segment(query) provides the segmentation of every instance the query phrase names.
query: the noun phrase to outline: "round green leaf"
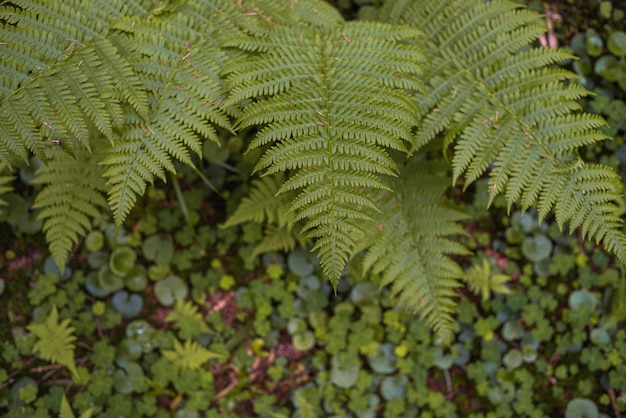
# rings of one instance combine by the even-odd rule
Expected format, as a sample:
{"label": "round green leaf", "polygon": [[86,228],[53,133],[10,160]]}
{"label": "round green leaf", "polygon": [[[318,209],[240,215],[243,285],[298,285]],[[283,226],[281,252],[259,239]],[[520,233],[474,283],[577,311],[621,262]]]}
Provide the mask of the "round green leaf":
{"label": "round green leaf", "polygon": [[99,276],[94,272],[90,272],[87,276],[85,283],[85,288],[89,294],[97,298],[103,298],[109,295],[111,292],[107,290],[102,288],[99,283],[97,276]]}
{"label": "round green leaf", "polygon": [[568,301],[569,308],[573,310],[577,311],[585,309],[590,311],[594,310],[597,304],[597,300],[595,296],[590,292],[586,290],[574,290],[570,295]]}
{"label": "round green leaf", "polygon": [[619,77],[619,63],[616,57],[612,55],[604,55],[597,60],[594,66],[594,72],[607,80],[613,82],[617,81]]}
{"label": "round green leaf", "polygon": [[396,368],[397,357],[395,354],[395,348],[393,344],[389,343],[378,344],[376,352],[372,354],[368,353],[367,358],[371,367],[376,373],[389,374],[393,372]]}
{"label": "round green leaf", "polygon": [[180,277],[172,275],[162,279],[155,285],[154,290],[157,300],[164,306],[172,306],[176,300],[186,297],[188,292],[188,288],[185,282]]}
{"label": "round green leaf", "polygon": [[333,356],[331,363],[332,367],[330,373],[330,379],[332,383],[341,388],[349,388],[355,385],[358,379],[360,368],[360,362],[357,355],[348,355],[348,353],[343,353],[338,356]]}
{"label": "round green leaf", "polygon": [[287,258],[287,265],[290,271],[298,276],[305,276],[309,275],[313,272],[315,267],[314,262],[314,258],[312,254],[308,252],[301,248],[297,248],[290,253]]}
{"label": "round green leaf", "polygon": [[87,235],[85,239],[85,246],[88,251],[92,252],[99,251],[104,245],[104,234],[100,231],[94,230]]}
{"label": "round green leaf", "polygon": [[592,401],[588,399],[582,398],[574,398],[569,401],[566,407],[565,412],[565,418],[599,418],[599,412],[596,404]]}
{"label": "round green leaf", "polygon": [[118,291],[112,298],[111,302],[115,310],[119,312],[124,318],[133,318],[139,315],[139,314],[143,308],[143,300],[140,295],[136,294],[130,294],[125,291]]}
{"label": "round green leaf", "polygon": [[142,249],[144,255],[147,259],[155,262],[158,264],[168,264],[172,259],[174,252],[173,244],[169,240],[156,236],[151,236],[146,239],[143,244]]}
{"label": "round green leaf", "polygon": [[136,255],[135,251],[131,248],[127,246],[122,246],[115,249],[112,253],[109,260],[109,265],[110,269],[115,275],[123,277],[134,266],[136,259]]}
{"label": "round green leaf", "polygon": [[287,325],[287,329],[288,331],[291,335],[295,335],[303,332],[307,330],[307,325],[305,321],[301,318],[300,318],[295,317],[290,319]]}
{"label": "round green leaf", "polygon": [[122,357],[130,361],[138,360],[142,355],[143,351],[141,345],[135,340],[130,338],[126,338],[118,345],[118,356]]}
{"label": "round green leaf", "polygon": [[374,300],[378,297],[379,293],[378,286],[371,282],[360,282],[355,285],[352,289],[350,293],[350,298],[353,303],[358,304]]}
{"label": "round green leaf", "polygon": [[621,58],[626,56],[626,32],[622,31],[614,31],[609,34],[607,45],[610,52],[614,55]]}
{"label": "round green leaf", "polygon": [[97,279],[97,285],[101,288],[111,293],[119,290],[123,288],[124,283],[121,277],[113,273],[110,269],[108,265],[104,265],[98,270]]}
{"label": "round green leaf", "polygon": [[442,348],[438,347],[436,350],[435,361],[435,366],[442,370],[446,370],[453,366],[454,357],[449,353],[445,353]]}
{"label": "round green leaf", "polygon": [[146,274],[146,268],[140,265],[136,265],[128,271],[124,279],[125,284],[126,288],[132,291],[138,292],[143,290],[147,286],[148,280]]}
{"label": "round green leaf", "polygon": [[129,362],[124,365],[123,369],[117,369],[113,375],[114,383],[114,387],[117,392],[123,394],[129,394],[133,392],[137,383],[143,376],[143,371],[139,365],[135,363]]}
{"label": "round green leaf", "polygon": [[611,339],[606,329],[600,328],[596,328],[591,331],[590,336],[590,340],[595,344],[601,346],[607,346],[611,343]]}
{"label": "round green leaf", "polygon": [[388,401],[390,401],[397,398],[401,398],[405,396],[405,388],[408,378],[404,375],[395,375],[393,376],[386,376],[382,379],[380,388],[382,397]]}
{"label": "round green leaf", "polygon": [[521,249],[523,254],[526,258],[532,262],[537,262],[545,259],[549,257],[552,251],[552,244],[551,240],[542,234],[538,234],[532,237],[526,237],[522,243]]}
{"label": "round green leaf", "polygon": [[599,56],[602,52],[604,44],[602,39],[598,33],[591,29],[586,31],[585,45],[587,49],[587,53],[591,56]]}
{"label": "round green leaf", "polygon": [[315,336],[313,332],[308,330],[293,336],[293,344],[296,349],[300,351],[306,351],[312,349],[315,345],[316,341]]}
{"label": "round green leaf", "polygon": [[522,353],[517,349],[511,349],[504,355],[502,360],[504,365],[509,369],[514,369],[518,367],[522,364],[523,358]]}
{"label": "round green leaf", "polygon": [[507,341],[513,341],[522,337],[524,332],[524,328],[521,323],[516,320],[508,320],[504,325],[502,331],[503,338]]}

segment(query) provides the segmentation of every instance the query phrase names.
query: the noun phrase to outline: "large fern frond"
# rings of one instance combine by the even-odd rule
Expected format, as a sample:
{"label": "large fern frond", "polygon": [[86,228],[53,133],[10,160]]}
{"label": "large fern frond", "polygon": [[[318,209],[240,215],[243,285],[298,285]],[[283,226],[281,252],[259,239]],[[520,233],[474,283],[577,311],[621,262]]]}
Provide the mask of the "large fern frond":
{"label": "large fern frond", "polygon": [[224,93],[219,74],[226,58],[225,54],[216,46],[211,37],[193,29],[199,25],[194,22],[197,10],[192,8],[189,15],[184,8],[162,19],[155,17],[144,19],[128,18],[117,23],[115,27],[127,33],[127,47],[131,66],[140,79],[148,96],[149,112],[145,119],[136,114],[127,114],[126,126],[113,151],[103,162],[107,167],[106,175],[110,185],[109,199],[117,224],[121,223],[132,208],[138,196],[144,193],[146,185],[157,177],[165,181],[165,172],[175,172],[173,160],[178,160],[188,165],[193,165],[190,153],[201,154],[202,140],[219,141],[214,125],[230,130],[230,122],[222,104]]}
{"label": "large fern frond", "polygon": [[621,231],[623,207],[622,186],[613,171],[605,167],[589,166],[581,161],[576,150],[580,147],[606,138],[598,129],[604,122],[600,117],[579,112],[578,99],[589,93],[582,86],[570,80],[576,76],[568,71],[550,68],[551,64],[562,61],[570,56],[561,50],[531,46],[546,29],[537,15],[515,3],[507,1],[458,0],[442,2],[401,0],[388,3],[382,14],[383,20],[419,26],[427,35],[426,47],[433,63],[425,77],[426,94],[418,96],[424,120],[413,148],[418,149],[436,138],[444,137],[443,149],[454,143],[453,165],[454,181],[465,178],[465,187],[488,171],[490,202],[500,193],[505,193],[508,208],[518,203],[524,211],[535,204],[542,218],[554,209],[560,226],[567,222],[573,227],[581,226],[586,237],[600,241],[622,261],[626,263],[626,238]]}
{"label": "large fern frond", "polygon": [[52,254],[58,267],[63,269],[68,255],[79,240],[83,236],[91,229],[91,220],[107,209],[106,192],[106,184],[103,176],[104,170],[98,163],[101,157],[99,153],[90,153],[83,149],[77,149],[74,157],[62,151],[59,147],[51,145],[46,154],[48,162],[37,170],[34,184],[44,184],[43,189],[39,192],[34,204],[34,208],[41,208],[39,218],[44,220],[43,229]]}
{"label": "large fern frond", "polygon": [[388,285],[392,293],[399,296],[411,309],[419,310],[424,318],[444,341],[449,341],[452,335],[456,302],[453,300],[464,272],[450,256],[469,254],[468,250],[457,241],[458,237],[466,234],[459,222],[467,218],[465,214],[453,206],[444,197],[445,190],[450,186],[450,180],[445,171],[447,167],[413,159],[392,183],[394,193],[386,192],[381,193],[380,212],[375,217],[376,224],[372,226],[371,231],[361,245],[368,249],[364,259],[364,269],[382,275],[382,286]]}
{"label": "large fern frond", "polygon": [[0,129],[3,139],[0,149],[0,160],[8,163],[15,156],[26,162],[30,152],[45,161],[45,150],[50,141],[64,140],[69,137],[77,140],[86,148],[90,147],[89,125],[93,124],[100,132],[111,140],[115,124],[121,121],[121,103],[109,99],[117,96],[126,99],[140,115],[146,113],[145,96],[139,88],[139,82],[108,36],[110,24],[130,11],[122,0],[107,2],[105,7],[90,1],[74,1],[66,2],[18,0],[0,5],[0,91]]}
{"label": "large fern frond", "polygon": [[74,361],[74,342],[76,338],[73,334],[74,328],[70,326],[70,320],[66,319],[60,322],[57,307],[53,306],[44,323],[32,323],[27,327],[37,338],[37,342],[33,345],[32,353],[38,353],[45,360],[60,364],[68,368],[74,376],[78,376]]}
{"label": "large fern frond", "polygon": [[231,93],[229,104],[251,99],[257,100],[247,106],[238,121],[238,127],[266,125],[250,144],[250,149],[270,144],[255,168],[269,174],[290,171],[290,176],[277,192],[300,191],[290,205],[297,221],[303,221],[306,237],[314,240],[324,271],[335,285],[355,247],[354,232],[363,232],[363,221],[368,219],[377,206],[362,189],[382,189],[386,187],[378,175],[395,175],[396,165],[387,153],[386,148],[405,150],[403,139],[410,139],[416,106],[406,91],[422,88],[413,76],[423,71],[421,49],[401,42],[419,35],[417,30],[380,24],[350,22],[325,29],[314,28],[305,24],[294,26],[268,25],[263,36],[233,38],[227,44],[255,53],[228,66]]}

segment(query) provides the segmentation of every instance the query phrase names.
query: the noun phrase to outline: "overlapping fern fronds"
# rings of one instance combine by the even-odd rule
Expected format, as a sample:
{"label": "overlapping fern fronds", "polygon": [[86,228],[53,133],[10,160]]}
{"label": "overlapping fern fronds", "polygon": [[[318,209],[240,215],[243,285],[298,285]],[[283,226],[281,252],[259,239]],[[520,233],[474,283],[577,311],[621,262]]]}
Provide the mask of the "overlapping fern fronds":
{"label": "overlapping fern fronds", "polygon": [[193,17],[185,14],[183,9],[168,20],[145,19],[124,19],[114,26],[128,33],[128,61],[146,93],[149,109],[145,118],[135,113],[126,115],[126,128],[122,133],[114,151],[102,161],[108,168],[105,174],[111,186],[109,199],[117,222],[121,223],[132,208],[138,196],[143,194],[147,185],[156,177],[166,181],[165,172],[175,173],[174,158],[188,165],[194,165],[190,153],[201,154],[203,140],[219,141],[214,125],[230,130],[230,121],[222,105],[224,94],[219,74],[226,58],[224,53],[202,34],[194,30]]}
{"label": "overlapping fern fronds", "polygon": [[454,322],[456,289],[460,284],[459,280],[463,277],[463,269],[449,256],[469,254],[468,250],[458,242],[458,237],[467,234],[459,222],[469,217],[444,198],[445,192],[450,185],[446,164],[437,164],[413,158],[402,170],[401,175],[392,182],[394,193],[382,192],[379,206],[381,211],[375,217],[376,224],[372,226],[370,233],[361,244],[362,248],[368,248],[363,262],[364,268],[382,276],[381,286],[386,286],[412,309],[418,311],[445,342],[450,340]]}
{"label": "overlapping fern fronds", "polygon": [[561,50],[532,46],[538,37],[546,31],[537,15],[513,2],[506,1],[458,0],[442,2],[410,0],[387,2],[381,16],[384,21],[420,26],[427,35],[425,45],[432,63],[425,78],[426,94],[418,97],[424,119],[414,146],[414,151],[436,139],[443,138],[442,147],[444,152],[453,144],[452,164],[454,181],[465,178],[465,187],[485,173],[489,173],[489,200],[504,192],[509,209],[516,203],[524,210],[536,205],[541,219],[553,210],[560,227],[569,222],[571,231],[581,226],[585,237],[601,242],[622,261],[626,263],[626,238],[621,231],[623,207],[622,185],[617,175],[608,167],[586,164],[578,156],[578,147],[606,139],[598,129],[604,122],[600,117],[579,112],[579,104],[575,101],[589,92],[571,79],[576,76],[566,70],[550,68],[551,64],[562,61],[570,56]]}
{"label": "overlapping fern fronds", "polygon": [[[214,0],[186,5],[155,6],[152,1],[39,1],[19,0],[0,4],[0,154],[0,161],[12,167],[18,159],[27,164],[31,153],[44,162],[38,182],[48,184],[38,202],[44,210],[46,229],[53,254],[58,263],[68,254],[70,248],[88,229],[96,208],[107,209],[100,201],[94,206],[96,191],[105,191],[116,222],[121,224],[148,183],[174,170],[174,159],[192,165],[192,153],[200,153],[202,140],[217,140],[216,126],[230,130],[230,119],[222,105],[225,94],[219,75],[227,57],[218,46],[218,37],[238,31],[232,20],[235,13],[243,14],[232,2]],[[73,170],[82,163],[69,160],[86,158],[92,166],[91,175],[103,176],[98,164],[105,164],[104,176],[109,181],[103,190],[96,181],[88,198],[69,201],[63,192],[53,199],[50,191],[60,189],[59,178],[74,178],[67,184],[82,184]],[[63,232],[57,219],[63,208],[83,215],[68,222],[70,226]],[[106,151],[88,157],[83,151],[103,150],[102,141],[109,145]],[[61,152],[47,152],[56,146]]]}
{"label": "overlapping fern fronds", "polygon": [[364,234],[364,224],[376,210],[376,206],[363,189],[385,189],[379,175],[396,175],[396,165],[385,149],[405,150],[404,140],[410,138],[416,106],[407,90],[419,90],[421,86],[414,77],[423,71],[422,49],[400,42],[420,35],[416,29],[372,23],[348,22],[325,29],[304,24],[295,26],[267,25],[264,35],[234,37],[228,44],[257,54],[237,60],[227,67],[230,74],[228,80],[232,91],[228,103],[257,99],[246,107],[236,123],[238,127],[266,125],[251,143],[250,149],[270,144],[255,168],[271,174],[289,171],[290,176],[277,192],[300,191],[290,205],[297,221],[303,221],[306,237],[313,239],[324,271],[335,286],[355,247],[355,232]]}

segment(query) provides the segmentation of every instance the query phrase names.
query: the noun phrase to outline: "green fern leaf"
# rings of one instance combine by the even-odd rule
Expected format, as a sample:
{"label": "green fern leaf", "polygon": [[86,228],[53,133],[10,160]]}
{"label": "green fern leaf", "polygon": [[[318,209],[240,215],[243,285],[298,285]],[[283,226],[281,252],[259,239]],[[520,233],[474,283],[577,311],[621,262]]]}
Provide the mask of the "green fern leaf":
{"label": "green fern leaf", "polygon": [[177,367],[184,369],[197,370],[207,361],[213,358],[219,358],[220,355],[209,351],[197,343],[190,340],[185,341],[184,345],[177,340],[174,340],[174,350],[162,350],[162,355]]}
{"label": "green fern leaf", "polygon": [[38,194],[33,207],[42,209],[38,218],[44,220],[43,228],[53,256],[57,265],[63,271],[68,256],[81,237],[85,235],[91,228],[91,220],[107,210],[106,191],[106,185],[103,179],[103,168],[97,164],[102,155],[89,153],[78,147],[74,158],[55,146],[51,146],[47,153],[48,164],[40,166],[33,183],[45,185]]}
{"label": "green fern leaf", "polygon": [[289,209],[288,203],[290,199],[288,194],[277,195],[281,184],[286,180],[282,172],[271,176],[267,176],[260,179],[256,179],[252,181],[251,190],[248,196],[243,198],[235,211],[221,227],[229,227],[250,221],[258,223],[268,222],[283,225],[293,222],[293,216],[286,215]]}
{"label": "green fern leaf", "polygon": [[467,255],[469,251],[455,240],[466,232],[458,223],[468,217],[448,203],[443,194],[450,182],[441,167],[418,160],[414,158],[393,183],[394,193],[382,193],[380,206],[382,212],[375,217],[376,225],[361,244],[361,248],[368,248],[364,260],[364,270],[382,274],[382,286],[389,285],[392,293],[399,296],[412,309],[421,311],[422,315],[444,341],[451,341],[454,320],[456,289],[459,285],[459,279],[463,277],[463,271],[449,255]]}
{"label": "green fern leaf", "polygon": [[27,328],[37,337],[37,341],[34,345],[32,350],[33,354],[38,353],[45,360],[60,364],[68,368],[74,376],[78,376],[74,361],[74,342],[77,338],[73,335],[74,329],[70,325],[69,318],[59,322],[57,307],[53,306],[44,323],[31,323]]}
{"label": "green fern leaf", "polygon": [[[173,14],[170,20],[134,20],[128,30],[128,47],[133,53],[133,58],[128,60],[147,91],[150,108],[146,119],[133,114],[126,116],[127,129],[123,132],[112,153],[103,162],[107,167],[105,174],[110,186],[109,199],[117,225],[121,224],[134,205],[138,195],[142,195],[147,185],[156,177],[165,181],[167,171],[175,173],[174,158],[188,165],[193,165],[190,152],[201,154],[203,139],[219,142],[215,126],[230,129],[230,122],[221,102],[224,95],[219,75],[220,67],[227,58],[222,51],[201,34],[190,29],[188,18],[182,11]],[[164,37],[170,41],[163,42]]]}
{"label": "green fern leaf", "polygon": [[[60,418],[76,418],[72,411],[71,407],[65,395],[65,394],[62,395],[60,408],[59,415]],[[83,412],[80,416],[80,418],[91,418],[93,410],[93,408],[89,408]]]}
{"label": "green fern leaf", "polygon": [[270,174],[290,171],[290,178],[279,188],[278,193],[300,191],[290,205],[297,221],[303,221],[305,237],[313,239],[324,270],[335,286],[355,246],[355,234],[363,234],[363,223],[375,210],[375,205],[364,189],[383,189],[387,186],[379,180],[379,175],[394,175],[397,167],[385,148],[405,150],[403,139],[410,139],[416,107],[405,89],[418,90],[422,87],[413,76],[422,72],[421,63],[424,59],[420,48],[399,42],[419,35],[417,30],[378,24],[352,22],[334,26],[324,31],[304,25],[296,27],[268,26],[264,36],[232,38],[226,44],[245,50],[262,52],[235,61],[227,67],[232,91],[227,103],[234,104],[242,100],[257,99],[245,108],[237,123],[239,127],[266,125],[250,144],[251,149],[270,143],[255,169]]}
{"label": "green fern leaf", "polygon": [[[606,122],[598,116],[580,113],[577,100],[590,93],[579,85],[568,81],[577,76],[567,71],[547,67],[570,56],[558,49],[532,47],[532,43],[546,31],[544,25],[534,13],[513,2],[503,1],[484,2],[480,0],[434,3],[405,0],[388,4],[382,13],[382,18],[392,22],[419,26],[427,35],[426,47],[433,65],[425,78],[426,95],[418,95],[424,120],[413,147],[413,151],[443,136],[442,149],[447,151],[454,144],[453,164],[454,182],[465,177],[465,188],[488,171],[490,204],[499,193],[505,193],[509,211],[515,203],[525,210],[536,204],[541,218],[554,208],[560,227],[569,222],[572,230],[581,225],[586,237],[601,242],[622,261],[626,261],[626,237],[621,233],[623,200],[622,186],[615,182],[610,170],[587,166],[578,158],[578,148],[607,138],[597,129]],[[583,189],[587,194],[583,204],[580,196]]]}
{"label": "green fern leaf", "polygon": [[0,129],[5,141],[0,149],[0,161],[9,162],[13,155],[27,162],[29,151],[45,162],[45,149],[50,140],[76,139],[87,148],[91,147],[90,128],[92,124],[111,141],[114,125],[123,122],[120,102],[110,98],[117,97],[126,99],[139,114],[146,114],[145,97],[127,62],[119,54],[118,50],[108,38],[110,24],[128,12],[122,1],[110,1],[104,9],[94,2],[86,1],[74,4],[23,0],[4,4],[0,8],[0,37],[3,41],[0,54]]}
{"label": "green fern leaf", "polygon": [[182,299],[177,299],[174,310],[169,313],[165,319],[168,323],[172,322],[175,324],[175,328],[179,330],[180,337],[184,339],[189,339],[204,333],[208,333],[210,331],[202,316],[198,311],[198,307],[190,301],[185,301]]}
{"label": "green fern leaf", "polygon": [[250,221],[265,225],[263,238],[257,245],[252,255],[254,257],[264,253],[279,251],[288,252],[293,250],[297,245],[308,247],[308,241],[300,237],[301,225],[293,221],[295,216],[290,210],[290,203],[294,196],[293,193],[277,193],[285,179],[283,172],[272,175],[253,180],[249,195],[241,200],[236,210],[221,227],[229,227]]}

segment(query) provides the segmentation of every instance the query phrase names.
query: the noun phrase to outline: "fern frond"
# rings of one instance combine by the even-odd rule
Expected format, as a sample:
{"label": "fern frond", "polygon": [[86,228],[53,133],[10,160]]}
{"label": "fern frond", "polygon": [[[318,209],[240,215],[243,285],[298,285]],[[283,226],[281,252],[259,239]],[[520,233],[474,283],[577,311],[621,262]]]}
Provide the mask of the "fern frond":
{"label": "fern frond", "polygon": [[258,223],[268,222],[283,225],[293,222],[293,216],[290,217],[287,213],[289,208],[288,204],[290,199],[288,194],[278,195],[278,190],[281,184],[285,181],[285,177],[283,173],[279,173],[274,175],[252,180],[251,189],[248,195],[241,200],[236,210],[221,227],[229,227],[250,221]]}
{"label": "fern frond", "polygon": [[205,321],[202,316],[198,311],[198,307],[190,301],[185,301],[182,299],[177,299],[174,310],[170,311],[170,312],[165,319],[166,322],[173,322],[176,329],[178,328],[181,338],[188,339],[210,331]]}
{"label": "fern frond", "polygon": [[174,350],[162,350],[162,355],[177,367],[184,369],[197,370],[207,361],[213,358],[219,358],[220,354],[213,353],[194,341],[186,340],[184,344],[175,339],[174,342]]}
{"label": "fern frond", "polygon": [[[626,261],[626,237],[621,233],[623,200],[622,187],[615,182],[608,170],[586,166],[578,157],[578,148],[607,138],[597,129],[605,123],[600,117],[579,112],[578,99],[590,93],[570,79],[577,76],[567,71],[548,68],[570,56],[561,50],[535,47],[531,45],[546,29],[535,14],[516,3],[505,1],[484,2],[480,0],[433,3],[413,0],[390,4],[382,11],[383,18],[399,23],[419,26],[427,35],[426,47],[433,64],[425,80],[426,95],[418,95],[424,120],[413,147],[414,151],[434,140],[443,137],[443,151],[454,143],[453,166],[453,181],[464,178],[466,187],[485,173],[489,173],[490,204],[499,193],[504,193],[509,211],[515,203],[525,210],[536,204],[542,218],[554,207],[560,226],[567,222],[573,227],[581,226],[587,237],[604,243],[622,262]],[[581,190],[587,190],[586,200],[594,203],[586,205],[576,202]]]}
{"label": "fern frond", "polygon": [[74,342],[76,338],[73,334],[74,328],[70,326],[70,320],[66,319],[60,322],[57,307],[53,306],[44,323],[31,323],[27,328],[37,337],[37,341],[34,345],[32,350],[33,354],[37,353],[45,360],[60,364],[68,368],[74,376],[78,376],[74,361]]}
{"label": "fern frond", "polygon": [[456,289],[464,272],[449,255],[466,255],[469,251],[455,240],[466,233],[458,222],[468,218],[465,214],[451,205],[444,197],[443,193],[449,185],[449,178],[440,172],[441,168],[413,158],[392,185],[394,193],[384,192],[381,196],[380,213],[375,216],[375,224],[360,247],[368,248],[363,262],[364,268],[382,276],[381,286],[389,285],[392,294],[397,295],[410,308],[418,311],[444,341],[450,341],[454,322]]}
{"label": "fern frond", "polygon": [[106,185],[103,176],[104,169],[98,165],[101,154],[90,154],[83,149],[77,148],[75,158],[55,146],[50,146],[47,155],[48,165],[42,165],[37,171],[33,183],[45,185],[38,194],[33,207],[42,209],[38,218],[44,220],[43,229],[52,254],[56,263],[62,271],[65,265],[67,257],[79,240],[83,236],[91,229],[91,220],[107,210],[106,191]]}
{"label": "fern frond", "polygon": [[104,98],[118,97],[126,98],[140,114],[145,108],[145,96],[138,88],[139,82],[108,36],[111,23],[129,11],[121,0],[109,2],[106,11],[93,2],[46,2],[21,0],[0,6],[0,99],[0,131],[4,134],[5,146],[0,147],[0,161],[9,162],[12,155],[27,161],[29,151],[45,161],[46,142],[72,137],[87,148],[91,147],[89,125],[93,125],[111,141],[114,124],[122,120],[120,102]]}
{"label": "fern frond", "polygon": [[129,48],[133,52],[129,61],[148,95],[149,111],[146,119],[129,116],[125,121],[130,127],[123,132],[113,152],[103,162],[107,167],[105,174],[110,185],[109,200],[117,223],[121,224],[135,203],[137,196],[144,193],[146,185],[156,177],[165,180],[166,171],[175,172],[173,160],[178,160],[188,165],[193,165],[190,152],[201,154],[201,146],[203,139],[219,142],[215,126],[231,129],[230,122],[221,102],[224,95],[219,75],[220,69],[226,59],[224,53],[202,34],[190,29],[192,18],[178,12],[168,20],[135,20],[127,27]]}
{"label": "fern frond", "polygon": [[254,249],[253,256],[268,252],[281,251],[287,252],[293,250],[297,244],[306,248],[308,242],[300,238],[301,226],[295,222],[295,215],[290,210],[290,202],[294,197],[293,193],[277,193],[285,180],[283,172],[253,180],[249,194],[242,199],[234,213],[229,217],[222,227],[228,227],[251,221],[264,225],[264,236]]}
{"label": "fern frond", "polygon": [[[362,221],[369,218],[375,205],[364,190],[387,188],[378,176],[395,174],[396,166],[385,148],[405,150],[404,140],[410,139],[416,105],[405,90],[419,90],[421,86],[414,76],[423,72],[421,63],[425,60],[420,48],[401,42],[419,35],[418,30],[373,23],[349,22],[323,30],[305,25],[285,27],[277,24],[267,28],[263,36],[232,38],[226,44],[245,50],[259,53],[235,61],[227,66],[231,91],[228,103],[233,104],[243,100],[257,99],[246,107],[237,122],[238,127],[266,125],[252,142],[250,148],[270,144],[255,168],[269,174],[290,171],[290,177],[279,189],[279,193],[295,190],[301,191],[290,205],[297,221],[303,220],[305,237],[315,240],[314,250],[318,251],[324,271],[335,285],[355,247],[354,232],[364,234]],[[363,188],[353,188],[357,183]]]}

